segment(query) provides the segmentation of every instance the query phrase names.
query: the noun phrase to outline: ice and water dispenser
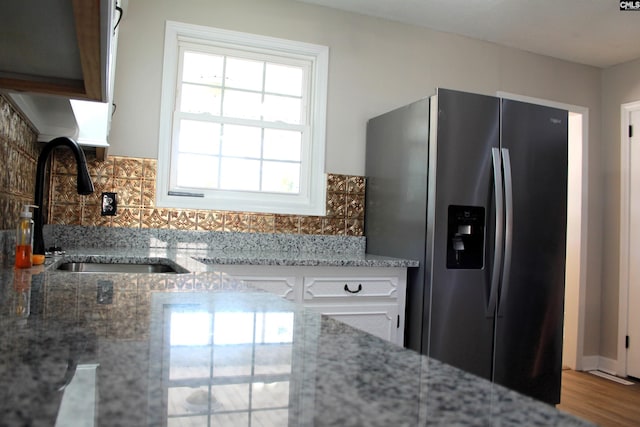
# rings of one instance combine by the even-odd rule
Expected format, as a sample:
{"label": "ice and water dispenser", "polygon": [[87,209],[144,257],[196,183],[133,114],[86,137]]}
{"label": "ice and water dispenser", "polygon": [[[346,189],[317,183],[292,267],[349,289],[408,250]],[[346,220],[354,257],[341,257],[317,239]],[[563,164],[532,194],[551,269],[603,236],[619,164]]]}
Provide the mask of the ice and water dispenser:
{"label": "ice and water dispenser", "polygon": [[448,210],[447,249],[447,268],[452,269],[482,269],[484,261],[485,219],[485,208],[477,206],[469,206],[449,205]]}

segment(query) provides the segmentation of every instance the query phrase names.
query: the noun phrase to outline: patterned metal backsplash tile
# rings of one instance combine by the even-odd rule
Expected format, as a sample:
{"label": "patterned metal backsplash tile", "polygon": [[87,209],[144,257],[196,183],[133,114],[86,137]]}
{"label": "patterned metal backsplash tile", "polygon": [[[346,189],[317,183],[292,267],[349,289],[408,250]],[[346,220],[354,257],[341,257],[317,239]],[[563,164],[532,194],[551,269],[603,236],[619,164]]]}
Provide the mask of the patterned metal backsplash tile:
{"label": "patterned metal backsplash tile", "polygon": [[0,230],[13,229],[23,204],[33,204],[33,199],[37,159],[39,152],[36,142],[37,135],[29,125],[15,110],[6,98],[0,95]]}
{"label": "patterned metal backsplash tile", "polygon": [[[51,189],[48,200],[48,222],[54,224],[114,227],[273,233],[363,236],[363,231],[366,181],[364,177],[334,174],[327,174],[327,212],[325,217],[258,213],[156,208],[155,203],[157,164],[155,159],[110,156],[106,161],[98,161],[90,151],[86,153],[90,174],[94,183],[95,193],[87,196],[77,195],[75,181],[76,169],[72,154],[67,150],[56,150],[53,155],[49,185]],[[33,202],[36,164],[40,148],[36,133],[24,119],[16,112],[6,98],[0,95],[0,230],[12,230],[22,206]],[[117,216],[100,216],[101,192],[117,192],[119,200]]]}
{"label": "patterned metal backsplash tile", "polygon": [[[105,162],[98,162],[88,153],[88,164],[96,189],[94,194],[86,196],[72,195],[75,191],[71,188],[76,173],[71,154],[61,150],[56,152],[51,180],[55,190],[50,200],[53,215],[50,222],[54,224],[138,228],[149,228],[241,232],[340,235],[363,236],[365,185],[365,177],[331,174],[327,178],[327,214],[323,217],[225,211],[155,208],[156,174],[156,160],[137,158],[112,156]],[[100,194],[105,191],[118,193],[118,215],[111,217],[101,217],[100,212]]]}

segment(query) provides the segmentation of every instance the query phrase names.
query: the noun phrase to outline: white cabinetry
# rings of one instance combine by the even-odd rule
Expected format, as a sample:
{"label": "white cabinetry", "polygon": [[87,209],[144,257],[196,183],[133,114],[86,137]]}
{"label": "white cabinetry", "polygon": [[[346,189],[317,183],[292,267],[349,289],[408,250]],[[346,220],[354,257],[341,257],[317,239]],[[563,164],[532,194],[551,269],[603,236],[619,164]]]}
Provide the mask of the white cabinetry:
{"label": "white cabinetry", "polygon": [[352,300],[349,304],[342,305],[328,304],[305,304],[306,307],[320,313],[337,319],[351,326],[402,346],[403,344],[403,331],[400,330],[400,319],[397,304],[373,304],[361,305]]}
{"label": "white cabinetry", "polygon": [[336,318],[352,326],[393,342],[402,345],[403,334],[400,329],[399,294],[399,286],[402,287],[402,300],[404,304],[404,287],[403,278],[398,275],[391,275],[386,271],[378,271],[371,276],[362,272],[355,277],[351,275],[340,275],[341,271],[335,271],[336,275],[314,270],[312,274],[303,276],[304,306]]}
{"label": "white cabinetry", "polygon": [[214,265],[214,270],[223,272],[232,277],[243,281],[256,288],[264,290],[273,293],[293,302],[296,302],[300,300],[301,291],[297,285],[296,271],[290,271],[286,268],[276,268],[248,265]]}
{"label": "white cabinetry", "polygon": [[[0,15],[0,23],[7,34],[16,34],[19,41],[0,47],[0,53],[6,57],[5,68],[0,70],[0,89],[6,89],[14,105],[27,117],[38,133],[38,141],[47,142],[57,137],[64,136],[74,139],[82,146],[95,147],[97,158],[105,159],[113,107],[113,91],[118,31],[115,27],[123,12],[121,7],[116,7],[116,0],[82,1],[68,2],[70,7],[60,7],[60,2],[38,0],[33,2],[12,2],[4,17]],[[33,25],[23,26],[22,22],[29,22]],[[61,57],[72,59],[60,62]],[[35,25],[41,31],[32,31]]]}
{"label": "white cabinetry", "polygon": [[403,346],[406,285],[406,268],[394,267],[314,267],[288,266],[226,265],[214,265],[214,269],[246,282],[257,288],[274,293],[307,308],[335,318],[354,327]]}

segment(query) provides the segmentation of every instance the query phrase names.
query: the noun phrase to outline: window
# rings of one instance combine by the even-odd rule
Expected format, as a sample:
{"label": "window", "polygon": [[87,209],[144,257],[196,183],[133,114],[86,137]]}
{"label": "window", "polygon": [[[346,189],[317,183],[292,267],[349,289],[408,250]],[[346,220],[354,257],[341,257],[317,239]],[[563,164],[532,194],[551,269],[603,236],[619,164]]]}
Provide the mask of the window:
{"label": "window", "polygon": [[157,206],[169,207],[319,215],[324,215],[325,203],[324,151],[328,51],[327,47],[168,21],[166,26],[158,165]]}
{"label": "window", "polygon": [[163,371],[156,378],[161,379],[163,392],[162,401],[167,402],[165,414],[153,414],[161,417],[165,425],[288,425],[293,349],[294,312],[260,311],[211,312],[205,307],[164,305],[164,329],[169,335],[162,338],[162,363],[157,364]]}

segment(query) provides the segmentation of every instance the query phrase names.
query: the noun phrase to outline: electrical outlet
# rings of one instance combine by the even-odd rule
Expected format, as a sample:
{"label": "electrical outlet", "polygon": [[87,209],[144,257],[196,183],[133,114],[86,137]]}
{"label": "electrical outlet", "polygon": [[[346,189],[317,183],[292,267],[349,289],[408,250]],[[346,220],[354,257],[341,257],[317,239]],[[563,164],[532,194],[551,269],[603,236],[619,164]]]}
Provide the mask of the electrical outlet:
{"label": "electrical outlet", "polygon": [[113,192],[102,192],[101,215],[104,216],[115,216],[117,211],[117,199],[116,197],[117,193]]}
{"label": "electrical outlet", "polygon": [[97,296],[96,300],[97,304],[104,305],[113,304],[113,292],[114,294],[113,286],[113,282],[109,280],[98,280],[97,285]]}

